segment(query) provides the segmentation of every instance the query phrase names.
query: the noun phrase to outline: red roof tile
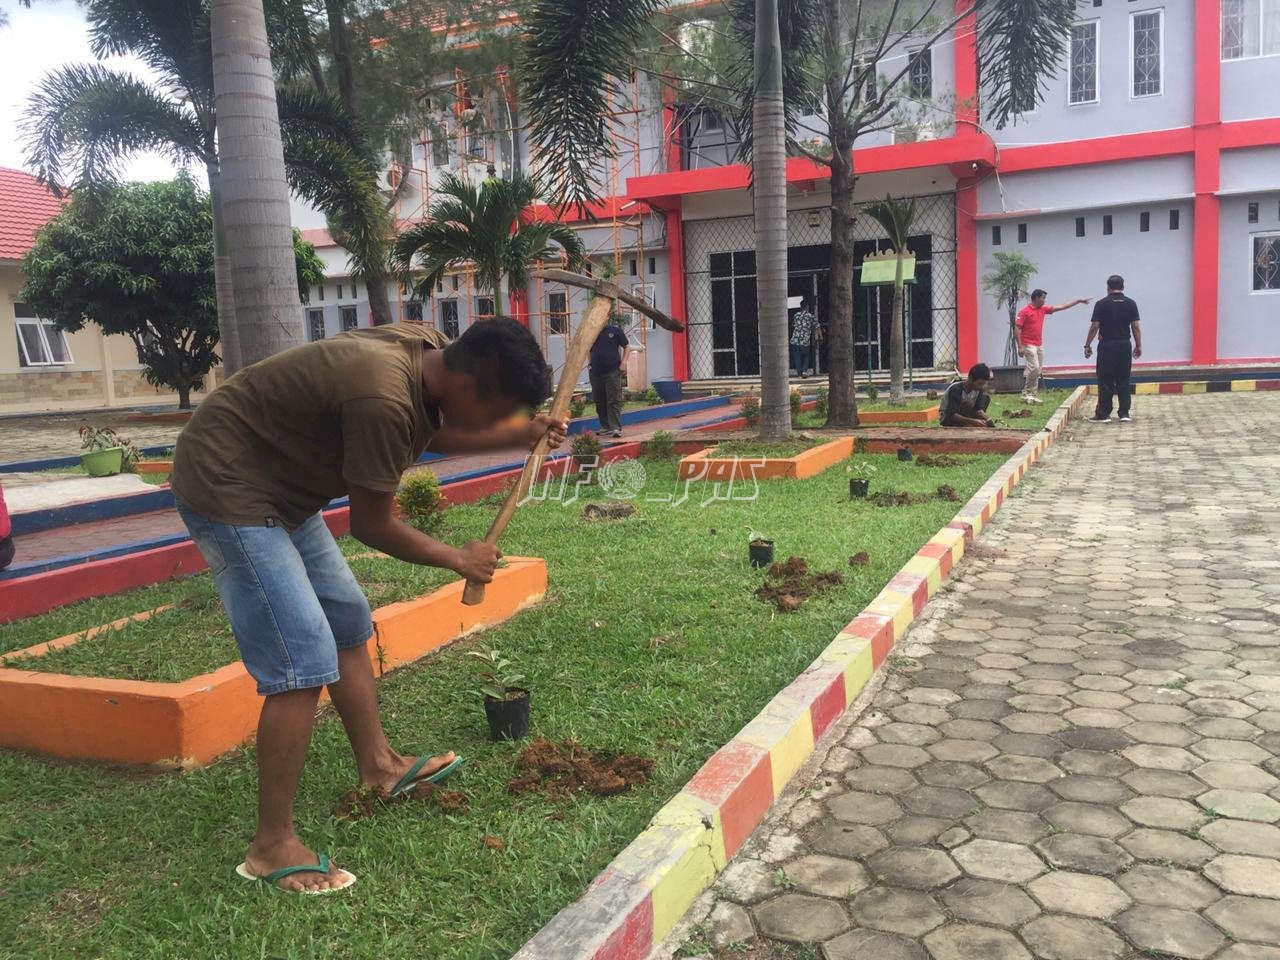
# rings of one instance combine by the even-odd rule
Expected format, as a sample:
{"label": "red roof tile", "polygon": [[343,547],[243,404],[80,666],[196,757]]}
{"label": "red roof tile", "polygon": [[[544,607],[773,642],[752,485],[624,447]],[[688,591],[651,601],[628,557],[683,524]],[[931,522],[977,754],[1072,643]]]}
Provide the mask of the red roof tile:
{"label": "red roof tile", "polygon": [[300,233],[303,240],[318,248],[325,247],[331,247],[337,245],[326,228],[312,228],[310,229],[301,229]]}
{"label": "red roof tile", "polygon": [[36,231],[60,212],[64,201],[56,197],[34,177],[21,170],[0,167],[0,260],[19,260],[32,248]]}

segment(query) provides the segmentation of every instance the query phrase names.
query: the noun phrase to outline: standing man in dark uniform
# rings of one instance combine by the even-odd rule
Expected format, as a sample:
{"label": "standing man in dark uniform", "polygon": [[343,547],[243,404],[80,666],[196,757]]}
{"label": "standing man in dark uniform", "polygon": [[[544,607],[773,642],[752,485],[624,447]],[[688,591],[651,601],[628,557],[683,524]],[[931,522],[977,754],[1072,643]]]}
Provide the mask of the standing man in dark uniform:
{"label": "standing man in dark uniform", "polygon": [[1092,423],[1110,423],[1113,397],[1118,399],[1120,422],[1130,422],[1131,397],[1130,380],[1132,360],[1142,356],[1139,310],[1135,302],[1124,294],[1124,279],[1119,275],[1112,275],[1107,279],[1108,295],[1095,304],[1084,350],[1085,358],[1091,357],[1094,338],[1099,337],[1096,367],[1099,395]]}
{"label": "standing man in dark uniform", "polygon": [[604,436],[621,437],[621,414],[622,392],[621,367],[629,342],[625,333],[619,325],[611,321],[601,331],[594,342],[589,354],[589,376],[599,424],[599,435]]}

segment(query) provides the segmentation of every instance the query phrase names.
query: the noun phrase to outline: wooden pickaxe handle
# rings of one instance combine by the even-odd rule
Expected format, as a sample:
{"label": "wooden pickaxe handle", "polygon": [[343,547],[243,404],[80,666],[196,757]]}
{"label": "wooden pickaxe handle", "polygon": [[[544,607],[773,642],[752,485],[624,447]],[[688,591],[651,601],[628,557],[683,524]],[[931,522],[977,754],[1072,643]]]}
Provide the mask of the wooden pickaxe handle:
{"label": "wooden pickaxe handle", "polygon": [[[567,420],[570,403],[581,370],[600,331],[606,326],[612,310],[612,300],[598,295],[589,305],[577,332],[572,339],[549,412],[552,418]],[[544,435],[533,448],[526,460],[518,481],[507,497],[483,540],[486,544],[495,545],[511,520],[519,503],[526,495],[550,448],[548,436]],[[462,601],[465,605],[477,605],[483,601],[485,594],[485,584],[475,581],[468,581],[464,589]]]}

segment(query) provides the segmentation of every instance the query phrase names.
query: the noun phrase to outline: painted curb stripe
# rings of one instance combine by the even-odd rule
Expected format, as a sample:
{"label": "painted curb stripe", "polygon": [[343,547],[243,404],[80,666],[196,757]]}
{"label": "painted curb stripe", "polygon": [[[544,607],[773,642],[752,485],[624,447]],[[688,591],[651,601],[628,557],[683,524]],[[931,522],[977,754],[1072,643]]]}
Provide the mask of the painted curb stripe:
{"label": "painted curb stripe", "polygon": [[[967,544],[1083,403],[1086,391],[1078,387],[1051,418],[1043,433],[1028,440],[942,530],[938,531],[836,637],[804,672],[778,694],[735,737],[717,751],[578,900],[563,909],[516,953],[512,960],[642,960],[664,938],[766,815],[770,806],[814,749],[817,741],[859,695],[892,648],[963,553]],[[611,902],[619,906],[601,933],[601,917],[608,917]],[[649,915],[642,914],[645,891],[651,891]],[[635,889],[630,897],[621,889],[628,877]],[[647,860],[650,872],[635,875]]]}

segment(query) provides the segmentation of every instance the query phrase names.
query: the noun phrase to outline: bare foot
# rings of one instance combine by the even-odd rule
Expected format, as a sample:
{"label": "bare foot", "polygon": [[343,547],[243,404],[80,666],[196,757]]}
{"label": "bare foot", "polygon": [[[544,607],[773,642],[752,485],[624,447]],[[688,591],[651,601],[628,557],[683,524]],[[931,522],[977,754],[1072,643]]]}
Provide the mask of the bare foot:
{"label": "bare foot", "polygon": [[[294,837],[289,840],[273,845],[259,845],[255,840],[244,860],[247,871],[260,878],[285,867],[319,863],[319,856],[307,848],[298,838]],[[294,892],[313,890],[325,890],[340,887],[352,875],[331,864],[327,874],[310,871],[292,874],[276,881],[276,886],[283,890]]]}
{"label": "bare foot", "polygon": [[[362,786],[386,793],[390,792],[420,758],[412,756],[393,755],[389,762],[361,778]],[[456,760],[456,753],[450,752],[432,757],[419,771],[411,783],[415,784],[426,779]]]}

